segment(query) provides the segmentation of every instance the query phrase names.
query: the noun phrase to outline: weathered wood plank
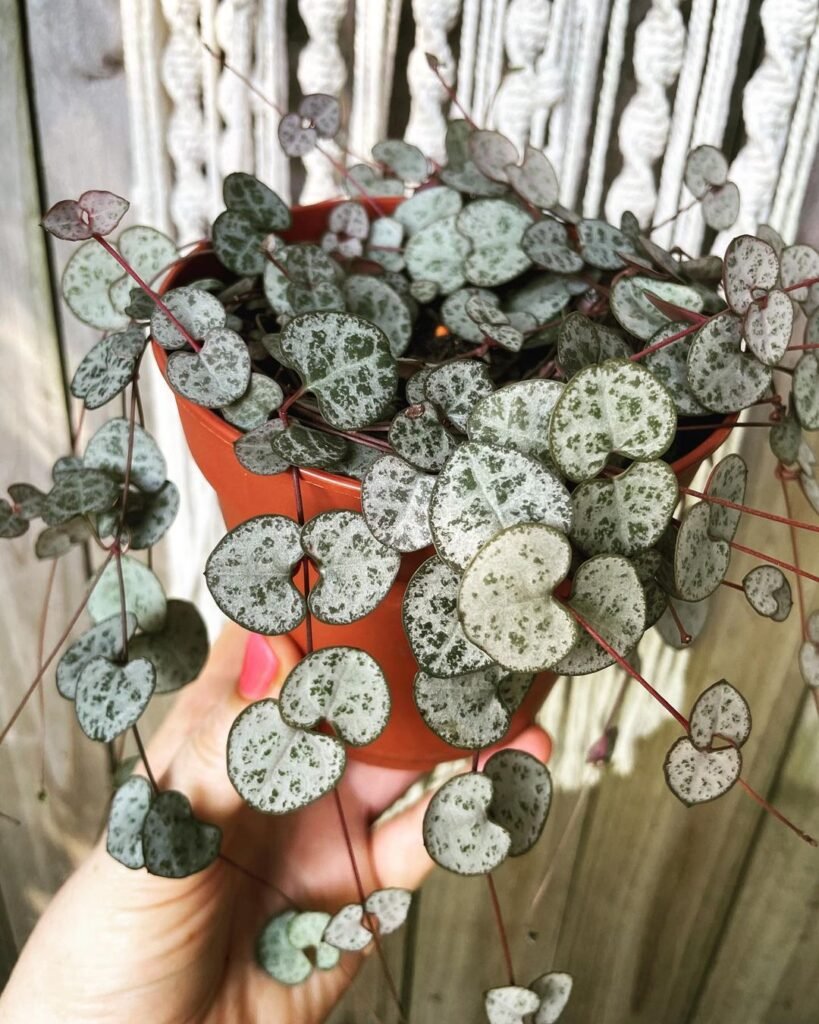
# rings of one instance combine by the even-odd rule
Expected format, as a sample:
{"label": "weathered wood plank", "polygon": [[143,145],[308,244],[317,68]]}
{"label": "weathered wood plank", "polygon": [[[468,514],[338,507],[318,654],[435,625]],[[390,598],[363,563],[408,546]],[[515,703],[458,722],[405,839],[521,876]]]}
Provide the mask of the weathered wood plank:
{"label": "weathered wood plank", "polygon": [[[47,488],[53,457],[70,446],[56,329],[53,318],[45,243],[39,224],[40,209],[24,65],[23,38],[15,0],[0,0],[0,135],[10,143],[0,164],[0,289],[0,358],[3,366],[0,429],[3,439],[2,484],[23,479]],[[72,707],[47,686],[45,691],[48,725],[47,765],[48,799],[39,801],[42,730],[35,700],[26,711],[0,751],[0,809],[22,820],[20,828],[0,818],[0,850],[2,899],[8,914],[8,927],[18,945],[26,937],[44,904],[65,877],[78,850],[92,837],[100,822],[98,796],[103,778],[103,754],[78,735]],[[31,536],[0,544],[0,570],[5,597],[0,635],[0,661],[3,677],[0,692],[0,720],[6,722],[36,669],[37,623],[49,568],[33,558]],[[82,562],[72,557],[69,572],[59,571],[52,604],[50,638],[79,602],[84,591]]]}

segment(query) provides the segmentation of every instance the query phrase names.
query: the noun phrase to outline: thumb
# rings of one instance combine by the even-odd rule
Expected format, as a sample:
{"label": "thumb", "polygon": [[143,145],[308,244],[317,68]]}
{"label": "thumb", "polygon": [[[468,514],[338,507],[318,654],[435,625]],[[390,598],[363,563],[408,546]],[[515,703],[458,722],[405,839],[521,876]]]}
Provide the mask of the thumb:
{"label": "thumb", "polygon": [[227,773],[226,750],[229,731],[235,719],[250,703],[278,693],[285,679],[302,657],[302,652],[289,636],[266,637],[250,633],[242,647],[236,648],[235,660],[229,671],[222,670],[215,691],[207,669],[193,685],[211,689],[212,700],[188,734],[159,781],[160,789],[177,789],[189,798],[197,816],[220,826],[243,806],[243,800],[231,783]]}

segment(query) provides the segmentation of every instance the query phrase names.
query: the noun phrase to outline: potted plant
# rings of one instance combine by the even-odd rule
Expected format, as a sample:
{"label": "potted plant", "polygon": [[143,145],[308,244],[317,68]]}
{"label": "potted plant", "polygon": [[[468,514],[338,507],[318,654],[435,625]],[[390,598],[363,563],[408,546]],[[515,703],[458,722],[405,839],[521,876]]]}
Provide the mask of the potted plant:
{"label": "potted plant", "polygon": [[[343,170],[349,198],[291,210],[261,182],[242,172],[228,175],[212,238],[181,259],[172,241],[148,227],[129,228],[110,241],[128,203],[104,191],[56,204],[43,221],[54,235],[82,242],[66,268],[62,292],[74,313],[106,333],[78,366],[70,387],[89,409],[124,395],[125,414],[98,429],[82,453],[57,460],[50,489],[15,483],[0,510],[2,535],[18,536],[41,517],[36,554],[51,559],[90,539],[106,550],[86,603],[94,624],[67,648],[57,665],[57,685],[89,737],[106,742],[134,730],[149,700],[193,681],[208,654],[207,634],[193,605],[168,599],[140,551],[150,550],[172,523],[179,501],[158,447],[141,422],[138,375],[148,338],[177,403],[191,453],[218,494],[228,531],[203,568],[220,609],[253,633],[294,633],[306,653],[279,695],[250,705],[235,721],[225,755],[231,782],[251,807],[269,815],[293,812],[333,790],[350,756],[382,765],[425,769],[468,752],[473,764],[435,793],[420,836],[436,863],[461,874],[487,873],[533,846],[546,823],[552,789],[547,767],[520,750],[485,753],[530,722],[555,678],[619,665],[678,721],[683,731],[663,765],[670,790],[688,806],[715,799],[736,784],[815,846],[743,779],[741,749],[751,733],[751,713],[738,688],[723,679],[706,687],[687,718],[638,672],[633,655],[646,631],[655,626],[676,647],[692,642],[702,624],[706,600],[726,579],[741,514],[770,515],[797,530],[818,528],[745,505],[746,465],[738,454],[719,461],[702,492],[689,487],[697,466],[721,446],[745,408],[763,409],[783,486],[797,480],[818,509],[813,456],[803,434],[819,427],[819,253],[805,245],[786,246],[770,227],[732,240],[723,258],[663,251],[629,213],[619,226],[583,218],[559,205],[557,179],[546,157],[462,119],[447,127],[447,164],[438,167],[413,146],[391,139],[375,146],[372,161]],[[401,890],[378,890],[333,915],[289,912],[271,920],[258,941],[260,964],[277,980],[292,984],[401,926],[412,897]],[[134,774],[115,792],[107,849],[127,867],[178,877],[203,869],[219,854],[219,831],[205,823],[182,844],[175,832],[187,799]],[[569,975],[550,971],[528,986],[502,985],[485,995],[489,1021],[556,1021],[572,989]],[[685,182],[714,229],[733,224],[740,201],[722,153],[704,145],[688,157]],[[286,153],[299,156],[339,133],[338,104],[315,94],[282,119],[279,136]],[[787,572],[817,580],[798,565],[754,552],[762,561],[739,586],[758,613],[781,622],[792,608]],[[807,686],[819,686],[819,624],[801,605],[804,641],[799,659]],[[799,308],[809,317],[804,344],[792,341]],[[777,370],[793,377],[788,406],[779,392]],[[681,514],[682,497],[698,499]]]}

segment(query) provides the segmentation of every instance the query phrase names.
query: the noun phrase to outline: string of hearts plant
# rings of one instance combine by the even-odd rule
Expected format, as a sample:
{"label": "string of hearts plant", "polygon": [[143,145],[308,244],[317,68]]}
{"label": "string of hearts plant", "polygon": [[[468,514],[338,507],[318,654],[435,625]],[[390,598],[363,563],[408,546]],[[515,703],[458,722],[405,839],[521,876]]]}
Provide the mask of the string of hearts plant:
{"label": "string of hearts plant", "polygon": [[[487,874],[510,977],[484,997],[491,1024],[556,1022],[570,995],[571,977],[550,971],[525,987],[517,983],[491,873],[506,859],[530,851],[546,825],[552,790],[548,768],[520,749],[482,754],[505,737],[515,711],[540,672],[581,675],[619,663],[686,731],[669,750],[663,770],[672,793],[687,805],[714,800],[737,784],[803,839],[817,845],[752,788],[741,773],[752,715],[740,691],[723,679],[706,688],[686,719],[634,666],[639,640],[654,625],[674,647],[691,643],[705,622],[709,597],[722,585],[742,591],[758,614],[782,622],[792,609],[787,573],[795,577],[804,640],[799,661],[806,684],[819,693],[819,614],[807,614],[801,582],[819,579],[799,565],[796,532],[819,527],[745,505],[747,466],[738,454],[720,460],[702,492],[681,485],[670,464],[720,427],[767,425],[785,500],[796,481],[819,512],[815,459],[803,435],[819,427],[819,253],[807,245],[786,245],[768,226],[732,240],[723,258],[664,251],[628,212],[619,226],[581,217],[559,205],[557,177],[545,156],[460,119],[448,124],[444,167],[401,140],[378,143],[371,162],[342,168],[350,198],[334,205],[320,240],[285,243],[292,212],[267,186],[245,173],[229,174],[210,242],[221,272],[159,294],[152,287],[180,258],[173,241],[149,227],[129,227],[110,240],[129,204],[108,192],[92,191],[52,207],[42,224],[58,238],[81,242],[64,271],[63,297],[79,319],[105,332],[75,371],[70,391],[89,410],[122,398],[123,413],[97,430],[83,452],[57,460],[48,490],[16,482],[0,508],[0,532],[14,538],[42,518],[35,554],[51,560],[88,541],[104,550],[102,563],[60,642],[42,662],[3,739],[86,608],[94,624],[68,646],[57,664],[56,683],[88,737],[111,744],[132,730],[148,776],[130,775],[113,795],[107,850],[125,866],[175,878],[202,870],[220,855],[220,830],[196,818],[184,793],[160,791],[146,758],[137,723],[151,699],[195,680],[209,651],[206,630],[193,604],[167,598],[149,563],[138,558],[165,536],[180,500],[142,416],[138,375],[148,336],[167,353],[166,380],[177,394],[238,428],[235,457],[250,474],[291,476],[297,517],[265,513],[238,524],[215,548],[204,567],[208,588],[225,614],[257,634],[284,634],[306,622],[308,654],[287,678],[279,698],[254,702],[235,719],[226,750],[229,779],[250,806],[265,814],[290,814],[333,791],[347,833],[337,789],[348,754],[380,737],[391,715],[390,681],[368,652],[344,645],[314,648],[313,622],[343,626],[369,615],[390,592],[405,554],[428,552],[406,588],[402,624],[417,665],[414,700],[427,726],[448,743],[472,754],[472,766],[439,788],[424,819],[423,842],[435,862],[456,874]],[[297,905],[267,922],[256,944],[260,966],[288,985],[337,966],[341,951],[360,951],[403,924],[412,896],[401,890],[363,891],[331,917]],[[739,197],[722,154],[706,145],[689,154],[684,181],[711,228],[727,229],[737,216]],[[279,138],[286,154],[300,156],[341,133],[338,105],[330,96],[312,95],[281,119]],[[304,521],[301,469],[361,480],[361,512],[337,508]],[[755,552],[735,540],[742,513],[765,516],[791,528],[792,562]],[[738,583],[726,579],[734,549],[763,559]],[[736,412],[767,406],[769,420],[739,424]],[[807,317],[804,343],[793,343],[798,310]],[[776,374],[793,385],[786,408]]]}

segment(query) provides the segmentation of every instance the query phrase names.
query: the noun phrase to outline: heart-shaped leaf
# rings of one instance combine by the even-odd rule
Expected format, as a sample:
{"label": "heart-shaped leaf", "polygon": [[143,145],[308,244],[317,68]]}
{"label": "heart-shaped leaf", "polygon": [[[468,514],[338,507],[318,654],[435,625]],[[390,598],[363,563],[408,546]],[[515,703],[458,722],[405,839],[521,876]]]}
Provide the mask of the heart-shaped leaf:
{"label": "heart-shaped leaf", "polygon": [[790,613],[792,605],[792,593],[787,579],[779,568],[771,565],[760,565],[749,571],[742,581],[743,589],[750,605],[759,614],[778,622],[784,621]]}
{"label": "heart-shaped leaf", "polygon": [[109,814],[106,843],[107,852],[118,862],[131,869],[135,870],[143,867],[145,863],[143,854],[142,833],[145,821],[153,796],[152,787],[146,778],[139,776],[132,776],[117,789],[113,798]]}
{"label": "heart-shaped leaf", "polygon": [[492,180],[503,182],[507,181],[507,168],[509,164],[516,165],[518,161],[519,155],[513,143],[506,137],[499,132],[485,129],[476,129],[469,135],[469,149],[473,162],[484,175]]}
{"label": "heart-shaped leaf", "polygon": [[[151,282],[177,259],[177,247],[173,240],[161,232],[149,226],[134,226],[123,231],[116,244],[122,257],[144,281]],[[134,281],[130,274],[124,273],[109,286],[109,296],[115,309],[133,317],[128,308],[133,304]],[[137,306],[145,305],[146,313],[142,319],[150,319],[155,307],[153,300],[140,289],[135,289],[140,299],[136,302]]]}
{"label": "heart-shaped leaf", "polygon": [[412,900],[412,893],[406,889],[396,888],[387,888],[373,891],[367,898],[364,905],[365,911],[377,919],[379,933],[383,935],[391,934],[400,928],[405,922]]}
{"label": "heart-shaped leaf", "polygon": [[284,397],[281,387],[277,382],[264,374],[252,372],[248,389],[240,398],[221,409],[222,414],[229,423],[244,431],[250,431],[266,422],[270,413],[279,408]]}
{"label": "heart-shaped leaf", "polygon": [[315,393],[323,417],[332,426],[345,430],[358,429],[377,421],[394,399],[397,387],[397,373],[388,338],[379,328],[361,317],[342,313],[308,313],[289,322],[281,336],[281,347],[289,363],[300,375],[304,388]]}
{"label": "heart-shaped leaf", "polygon": [[290,157],[301,157],[314,149],[317,141],[316,129],[297,113],[292,112],[283,116],[280,120],[277,133],[280,145],[285,154]]}
{"label": "heart-shaped leaf", "polygon": [[[650,354],[643,363],[668,391],[671,395],[676,407],[678,415],[697,416],[706,416],[712,413],[697,398],[688,383],[688,360],[693,334],[682,337]],[[650,339],[648,347],[679,334],[691,325],[684,322],[674,321],[659,329]]]}
{"label": "heart-shaped leaf", "polygon": [[740,207],[740,193],[736,184],[730,181],[719,187],[713,186],[703,197],[701,202],[703,217],[707,226],[717,231],[726,230],[734,224],[738,216]]}
{"label": "heart-shaped leaf", "polygon": [[121,392],[132,379],[146,344],[144,330],[140,328],[131,328],[127,330],[107,335],[88,352],[79,365],[71,381],[71,393],[84,401],[86,408],[95,409],[104,405]]}
{"label": "heart-shaped leaf", "polygon": [[513,293],[507,304],[507,308],[510,313],[526,312],[534,316],[536,324],[546,324],[560,313],[571,299],[571,293],[565,279],[552,273],[533,278],[533,279]]}
{"label": "heart-shaped leaf", "polygon": [[234,444],[234,451],[239,462],[249,472],[259,475],[275,475],[285,472],[289,467],[289,462],[280,454],[277,444],[279,437],[285,428],[282,420],[274,419],[260,425],[238,439]]}
{"label": "heart-shaped leaf", "polygon": [[437,557],[431,557],[417,569],[407,586],[403,603],[403,625],[413,654],[421,669],[432,677],[449,677],[458,676],[488,667],[491,660],[467,639],[463,632],[458,615],[457,600],[461,577],[449,565]]}
{"label": "heart-shaped leaf", "polygon": [[167,466],[165,459],[154,439],[138,423],[133,425],[133,442],[131,446],[131,427],[129,421],[123,418],[117,418],[106,422],[89,441],[83,457],[84,467],[88,470],[100,470],[120,481],[125,480],[129,449],[132,447],[130,475],[130,482],[141,490],[149,493],[158,491],[166,482]]}
{"label": "heart-shaped leaf", "polygon": [[458,430],[465,432],[469,414],[480,399],[494,390],[486,364],[476,359],[464,359],[444,364],[432,370],[425,380],[425,395]]}
{"label": "heart-shaped leaf", "polygon": [[437,282],[433,280],[418,279],[411,281],[410,288],[410,296],[416,303],[427,304],[431,303],[436,297],[440,290]]}
{"label": "heart-shaped leaf", "polygon": [[210,554],[205,567],[205,579],[212,596],[224,613],[249,631],[267,635],[283,634],[291,631],[304,619],[305,601],[292,582],[293,571],[303,555],[298,524],[291,519],[278,515],[261,515],[242,523],[227,534]]}
{"label": "heart-shaped leaf", "polygon": [[459,213],[463,205],[463,201],[459,192],[444,186],[436,186],[419,191],[398,206],[393,216],[396,221],[403,225],[408,236],[413,236],[429,226]]}
{"label": "heart-shaped leaf", "polygon": [[464,573],[459,594],[459,613],[466,636],[498,663],[512,670],[535,673],[551,668],[563,658],[577,642],[579,632],[574,619],[552,596],[552,591],[567,575],[571,561],[571,547],[564,535],[551,526],[529,522],[505,529],[495,535],[472,559]]}
{"label": "heart-shaped leaf", "polygon": [[80,468],[76,471],[59,478],[45,500],[43,507],[43,518],[48,526],[58,526],[76,517],[107,510],[112,506],[119,496],[120,486],[105,473],[95,469]]}
{"label": "heart-shaped leaf", "polygon": [[[403,225],[395,217],[381,217],[371,223],[369,230],[369,235],[366,245],[366,258],[380,265],[387,271],[396,273],[403,270],[405,264],[403,251],[404,229]],[[394,287],[391,281],[386,281],[390,286]]]}
{"label": "heart-shaped leaf", "polygon": [[508,315],[497,307],[496,302],[484,300],[479,289],[478,293],[467,298],[465,304],[465,311],[468,317],[474,321],[478,328],[482,341],[491,341],[511,351],[517,352],[522,348],[525,338],[523,331],[535,326],[534,319],[524,313],[514,314],[518,320],[526,324],[522,330],[512,324]]}
{"label": "heart-shaped leaf", "polygon": [[28,521],[42,517],[44,511],[46,496],[42,491],[32,485],[25,483],[15,483],[8,486],[8,492],[15,506],[14,514]]}
{"label": "heart-shaped leaf", "polygon": [[0,499],[0,537],[8,539],[12,539],[22,535],[27,531],[29,523],[27,519],[14,510],[11,504],[4,499]]}
{"label": "heart-shaped leaf", "polygon": [[272,232],[283,230],[290,226],[291,218],[287,206],[274,192],[253,176],[242,172],[234,172],[226,177],[223,186],[223,195],[227,209],[215,221],[213,227],[213,245],[217,256],[223,264],[235,273],[245,276],[255,276],[262,273],[266,263],[263,251],[264,239]]}
{"label": "heart-shaped leaf", "polygon": [[573,517],[572,537],[584,551],[592,555],[608,553],[628,556],[654,546],[667,528],[678,500],[678,486],[675,474],[664,461],[636,462],[617,477],[589,480],[579,485],[572,493]]}
{"label": "heart-shaped leaf", "polygon": [[800,647],[798,660],[801,674],[806,685],[813,689],[819,688],[819,612],[814,612],[807,618],[807,637]]}
{"label": "heart-shaped leaf", "polygon": [[584,262],[583,258],[571,245],[566,227],[558,221],[545,218],[531,224],[525,231],[521,243],[523,250],[532,262],[538,266],[560,273],[569,274],[578,272],[583,268]]}
{"label": "heart-shaped leaf", "polygon": [[413,279],[434,281],[445,296],[464,286],[465,281],[464,262],[470,250],[469,240],[458,230],[460,214],[454,214],[436,220],[415,232],[407,243],[404,254],[407,270]]}
{"label": "heart-shaped leaf", "polygon": [[793,397],[795,412],[803,429],[811,431],[819,429],[819,360],[815,351],[808,351],[803,354],[795,368],[793,376]]}
{"label": "heart-shaped leaf", "polygon": [[699,602],[714,592],[726,575],[730,561],[730,546],[727,541],[713,539],[710,527],[710,511],[713,507],[702,501],[693,506],[684,519],[677,534],[674,555],[674,582],[676,593],[686,601]]}
{"label": "heart-shaped leaf", "polygon": [[[613,649],[623,656],[627,656],[640,640],[646,627],[646,603],[644,591],[635,569],[625,558],[615,555],[598,555],[583,563],[575,572],[569,606],[578,612]],[[577,643],[557,665],[559,674],[578,675],[595,672],[612,664],[615,660],[582,628]]]}
{"label": "heart-shaped leaf", "polygon": [[363,925],[364,910],[360,904],[354,903],[343,907],[332,917],[323,934],[323,941],[338,949],[350,952],[359,952],[368,946],[373,938],[373,933]]}
{"label": "heart-shaped leaf", "polygon": [[421,402],[402,410],[393,418],[388,435],[389,441],[398,455],[412,465],[421,470],[434,473],[439,471],[454,448],[454,441],[440,421],[432,404]]}
{"label": "heart-shaped leaf", "polygon": [[723,283],[728,304],[735,313],[741,316],[745,314],[753,302],[758,299],[760,292],[766,292],[775,287],[779,273],[779,262],[775,252],[769,244],[756,237],[747,234],[739,236],[731,241],[725,252]]}
{"label": "heart-shaped leaf", "polygon": [[795,288],[791,287],[802,281],[816,279],[819,275],[819,252],[811,245],[799,244],[786,247],[781,251],[780,262],[781,283],[783,288],[791,288],[789,294],[794,301],[803,305],[806,314],[811,314],[817,306],[819,294],[816,284]]}
{"label": "heart-shaped leaf", "polygon": [[311,612],[323,622],[338,625],[350,623],[370,613],[385,597],[396,577],[400,564],[400,553],[383,544],[372,534],[362,514],[339,510],[318,514],[303,527],[301,539],[304,551],[315,564],[319,572],[319,582],[312,588],[308,599]]}
{"label": "heart-shaped leaf", "polygon": [[493,989],[486,992],[484,1004],[489,1024],[525,1024],[527,1018],[537,1010],[540,1004],[540,999],[536,993],[520,986],[509,985]]}
{"label": "heart-shaped leaf", "polygon": [[732,747],[708,752],[698,750],[688,737],[681,737],[672,746],[665,757],[664,770],[667,784],[676,797],[687,806],[713,801],[730,790],[741,774],[742,760],[740,752]]}
{"label": "heart-shaped leaf", "polygon": [[[119,660],[123,656],[122,635],[122,615],[117,613],[93,626],[69,646],[58,662],[56,673],[56,683],[59,693],[68,700],[74,700],[79,682],[85,668],[90,662],[99,657],[114,661]],[[136,616],[130,612],[126,616],[127,635],[130,640],[137,628]]]}
{"label": "heart-shaped leaf", "polygon": [[311,729],[323,720],[328,722],[346,743],[355,746],[363,746],[372,742],[384,731],[390,714],[390,695],[384,675],[376,661],[365,652],[351,647],[329,647],[308,654],[288,675],[280,695],[279,708],[282,718],[294,728]]}
{"label": "heart-shaped leaf", "polygon": [[109,292],[110,287],[122,276],[122,266],[97,241],[91,240],[78,247],[66,263],[61,282],[62,295],[73,314],[85,323],[100,330],[123,330],[128,327],[128,317],[113,305]]}
{"label": "heart-shaped leaf", "polygon": [[556,1024],[567,1004],[570,997],[573,985],[573,980],[570,974],[563,972],[549,972],[534,980],[529,988],[540,997],[540,1005],[534,1019],[533,1024]]}
{"label": "heart-shaped leaf", "polygon": [[483,545],[502,529],[520,523],[543,523],[566,532],[570,529],[572,520],[570,495],[554,474],[532,458],[510,449],[469,442],[460,446],[447,461],[433,490],[430,506],[430,524],[433,540],[438,554],[456,568],[462,569]]}
{"label": "heart-shaped leaf", "polygon": [[553,459],[563,474],[575,481],[589,480],[602,470],[610,454],[618,453],[636,460],[649,460],[661,456],[672,442],[676,428],[676,411],[670,394],[646,369],[632,362],[611,360],[584,368],[567,383],[553,410],[550,425],[550,443]]}
{"label": "heart-shaped leaf", "polygon": [[251,362],[247,346],[241,336],[225,327],[212,329],[204,337],[201,349],[198,353],[176,352],[169,357],[167,365],[167,378],[170,385],[178,394],[208,409],[220,408],[238,400],[246,393],[250,382]]}
{"label": "heart-shaped leaf", "polygon": [[[306,427],[293,421],[283,430],[272,430],[268,433],[270,448],[274,456],[278,456],[285,464],[303,467],[334,468],[347,453],[347,443],[342,439],[321,431]],[[238,455],[239,442],[235,446]]]}
{"label": "heart-shaped leaf", "polygon": [[316,967],[322,970],[329,970],[336,966],[340,957],[339,950],[322,941],[322,937],[330,919],[330,915],[324,912],[309,911],[298,914],[288,922],[287,935],[292,946],[298,950],[312,949]]}
{"label": "heart-shaped leaf", "polygon": [[532,216],[520,207],[504,199],[487,199],[475,199],[461,211],[457,218],[457,230],[472,244],[464,263],[465,277],[473,284],[485,287],[493,287],[508,282],[530,266],[530,259],[522,247],[523,234],[532,222]]}
{"label": "heart-shaped leaf", "polygon": [[333,474],[344,475],[361,481],[374,462],[381,457],[382,450],[363,443],[347,442],[345,456],[332,467]]}
{"label": "heart-shaped leaf", "polygon": [[507,684],[506,691],[511,687],[528,688],[531,683],[531,675],[508,672],[498,666],[489,664],[486,668],[444,678],[431,675],[424,671],[416,674],[413,691],[416,705],[427,726],[439,737],[454,747],[477,750],[483,749],[501,740],[508,730],[514,708],[510,707],[503,698],[501,683],[516,677]]}
{"label": "heart-shaped leaf", "polygon": [[55,483],[59,482],[63,478],[75,473],[83,468],[83,461],[82,457],[74,455],[59,457],[52,466],[52,478]]}
{"label": "heart-shaped leaf", "polygon": [[[665,643],[677,650],[684,649],[701,633],[707,621],[710,604],[709,598],[696,602],[689,602],[676,597],[667,596],[667,606],[656,623],[659,632]],[[681,636],[681,629],[685,632],[686,636]]]}
{"label": "heart-shaped leaf", "polygon": [[130,658],[146,658],[153,664],[156,674],[156,684],[154,692],[158,694],[173,692],[197,678],[208,658],[209,644],[206,625],[194,603],[177,599],[172,599],[167,602],[166,622],[161,630],[153,633],[144,633],[134,639],[129,646]]}
{"label": "heart-shaped leaf", "polygon": [[265,926],[257,939],[256,948],[256,959],[263,970],[272,978],[281,984],[295,986],[307,980],[313,972],[313,964],[307,955],[291,943],[289,936],[289,927],[299,916],[296,911],[290,910],[274,916]]}
{"label": "heart-shaped leaf", "polygon": [[97,657],[90,660],[83,668],[75,694],[75,708],[80,726],[88,737],[99,742],[110,742],[137,722],[146,708],[154,691],[155,683],[155,671],[153,665],[144,658],[132,660],[123,666],[116,665],[103,657]]}
{"label": "heart-shaped leaf", "polygon": [[426,157],[417,147],[399,139],[400,140],[386,140],[376,143],[372,150],[373,159],[384,166],[393,174],[405,182],[419,183],[425,180],[429,172]]}
{"label": "heart-shaped leaf", "polygon": [[549,813],[552,793],[552,780],[547,767],[535,757],[521,750],[508,749],[496,752],[485,764],[483,772],[493,783],[493,797],[489,809],[490,818],[505,829],[511,837],[509,856],[521,856],[533,847],[541,835]]}
{"label": "heart-shaped leaf", "polygon": [[254,224],[269,231],[277,231],[286,230],[291,224],[290,212],[286,203],[274,192],[252,175],[241,172],[234,172],[226,176],[223,185],[223,196],[226,208],[246,214]]}
{"label": "heart-shaped leaf", "polygon": [[303,96],[297,109],[300,117],[309,121],[314,128],[319,139],[333,139],[340,129],[340,108],[338,100],[335,96],[322,93],[314,93]]}
{"label": "heart-shaped leaf", "polygon": [[646,606],[646,617],[645,628],[647,629],[656,624],[668,607],[668,597],[660,581],[663,572],[664,562],[663,555],[656,549],[652,548],[631,557],[630,562],[636,573],[644,591]]}
{"label": "heart-shaped leaf", "polygon": [[149,873],[168,878],[183,878],[205,869],[218,857],[221,841],[221,829],[213,825],[200,821],[194,816],[188,799],[181,793],[168,789],[157,795],[150,806],[144,822],[142,837],[145,865]]}
{"label": "heart-shaped leaf", "polygon": [[[140,629],[150,633],[162,629],[165,621],[167,603],[163,588],[157,577],[148,566],[129,556],[120,556],[125,595],[126,609],[135,615]],[[121,608],[119,577],[116,561],[111,560],[91,592],[87,606],[89,614],[98,623],[117,613]]]}
{"label": "heart-shaped leaf", "polygon": [[[194,286],[184,286],[170,291],[163,296],[163,302],[176,319],[195,340],[200,340],[212,331],[224,327],[227,317],[225,310],[217,298],[209,292]],[[171,350],[185,348],[187,341],[162,310],[157,308],[151,318],[151,335],[164,349]]]}
{"label": "heart-shaped leaf", "polygon": [[508,183],[525,201],[542,210],[551,208],[557,203],[559,191],[557,177],[551,164],[543,152],[527,145],[525,149],[524,159],[521,165],[507,166],[505,170]]}
{"label": "heart-shaped leaf", "polygon": [[696,198],[701,198],[706,195],[712,186],[721,186],[727,181],[728,163],[724,155],[715,147],[708,145],[701,145],[689,152],[686,160],[684,174],[685,184]]}
{"label": "heart-shaped leaf", "polygon": [[369,164],[355,164],[347,169],[347,174],[344,180],[344,187],[348,194],[356,198],[366,194],[371,197],[388,196],[404,196],[404,183],[398,179],[381,177]]}
{"label": "heart-shaped leaf", "polygon": [[629,333],[643,340],[648,340],[662,327],[666,326],[669,318],[652,303],[646,293],[650,293],[669,303],[699,313],[703,307],[703,296],[691,286],[656,279],[640,275],[617,278],[613,286],[610,299],[612,313],[623,328]]}
{"label": "heart-shaped leaf", "polygon": [[471,298],[480,297],[486,305],[499,306],[499,297],[493,292],[486,289],[467,287],[454,292],[445,299],[441,307],[441,317],[445,326],[457,337],[478,344],[483,340],[483,334],[476,321],[467,313],[467,304]]}
{"label": "heart-shaped leaf", "polygon": [[376,538],[386,545],[400,552],[410,552],[426,547],[432,543],[428,516],[430,499],[437,478],[420,472],[395,455],[384,455],[371,466],[363,480],[361,495],[362,510],[368,526]]}
{"label": "heart-shaped leaf", "polygon": [[588,220],[583,219],[577,226],[578,238],[584,262],[591,266],[605,270],[617,270],[626,265],[621,254],[634,252],[634,246],[630,239],[619,229],[603,220],[594,219]]}
{"label": "heart-shaped leaf", "polygon": [[537,459],[548,467],[552,468],[551,451],[549,445],[549,424],[553,408],[564,387],[557,381],[537,379],[512,383],[482,398],[474,407],[467,420],[467,430],[470,441],[512,449]]}
{"label": "heart-shaped leaf", "polygon": [[631,349],[627,342],[617,333],[592,321],[582,313],[575,311],[562,321],[558,335],[558,361],[567,376],[571,377],[586,366],[603,362],[609,359],[627,359],[631,354]]}
{"label": "heart-shaped leaf", "polygon": [[723,679],[709,687],[697,698],[689,717],[689,736],[694,746],[699,750],[711,750],[716,743],[720,746],[719,741],[727,742],[738,748],[744,745],[750,735],[752,724],[750,708],[742,695],[729,683]]}
{"label": "heart-shaped leaf", "polygon": [[440,177],[447,185],[471,196],[488,196],[499,195],[506,191],[504,184],[492,181],[481,172],[471,158],[471,152],[469,143],[473,128],[466,120],[455,120],[448,123],[446,133],[445,144],[449,163],[440,171]]}
{"label": "heart-shaped leaf", "polygon": [[773,453],[779,461],[786,465],[791,465],[797,461],[802,437],[802,433],[799,422],[789,409],[788,414],[784,415],[780,421],[771,425],[768,437],[770,446]]}
{"label": "heart-shaped leaf", "polygon": [[344,287],[344,295],[348,311],[379,326],[389,340],[390,350],[394,358],[402,355],[409,345],[412,332],[412,322],[408,306],[389,285],[379,278],[370,275],[354,274],[347,278]]}
{"label": "heart-shaped leaf", "polygon": [[688,359],[688,382],[697,399],[706,407],[717,412],[731,412],[750,406],[766,393],[771,384],[771,368],[759,362],[755,356],[742,351],[742,321],[728,312],[713,318],[701,328],[692,342]]}
{"label": "heart-shaped leaf", "polygon": [[435,862],[450,871],[464,875],[486,874],[498,867],[507,857],[511,844],[510,836],[505,829],[491,821],[488,814],[493,795],[493,783],[487,776],[471,772],[449,780],[435,793],[425,814],[423,824],[424,845]]}
{"label": "heart-shaped leaf", "polygon": [[227,763],[230,780],[243,799],[254,809],[271,814],[285,814],[312,803],[331,790],[343,775],[346,757],[343,744],[335,738],[291,727],[282,719],[278,701],[267,698],[250,705],[235,720],[230,731],[227,747]]}
{"label": "heart-shaped leaf", "polygon": [[[748,472],[748,467],[741,455],[732,453],[723,458],[714,468],[709,476],[705,489],[706,494],[710,497],[729,501],[735,504],[744,504]],[[741,517],[741,511],[712,501],[709,505],[708,526],[708,533],[713,540],[729,542],[733,540],[738,528]]]}
{"label": "heart-shaped leaf", "polygon": [[83,193],[78,200],[62,200],[52,206],[43,217],[42,226],[50,233],[58,238],[73,241],[89,239],[95,234],[104,236],[110,233],[118,224],[131,205],[124,199],[111,192],[98,190],[91,190]]}

